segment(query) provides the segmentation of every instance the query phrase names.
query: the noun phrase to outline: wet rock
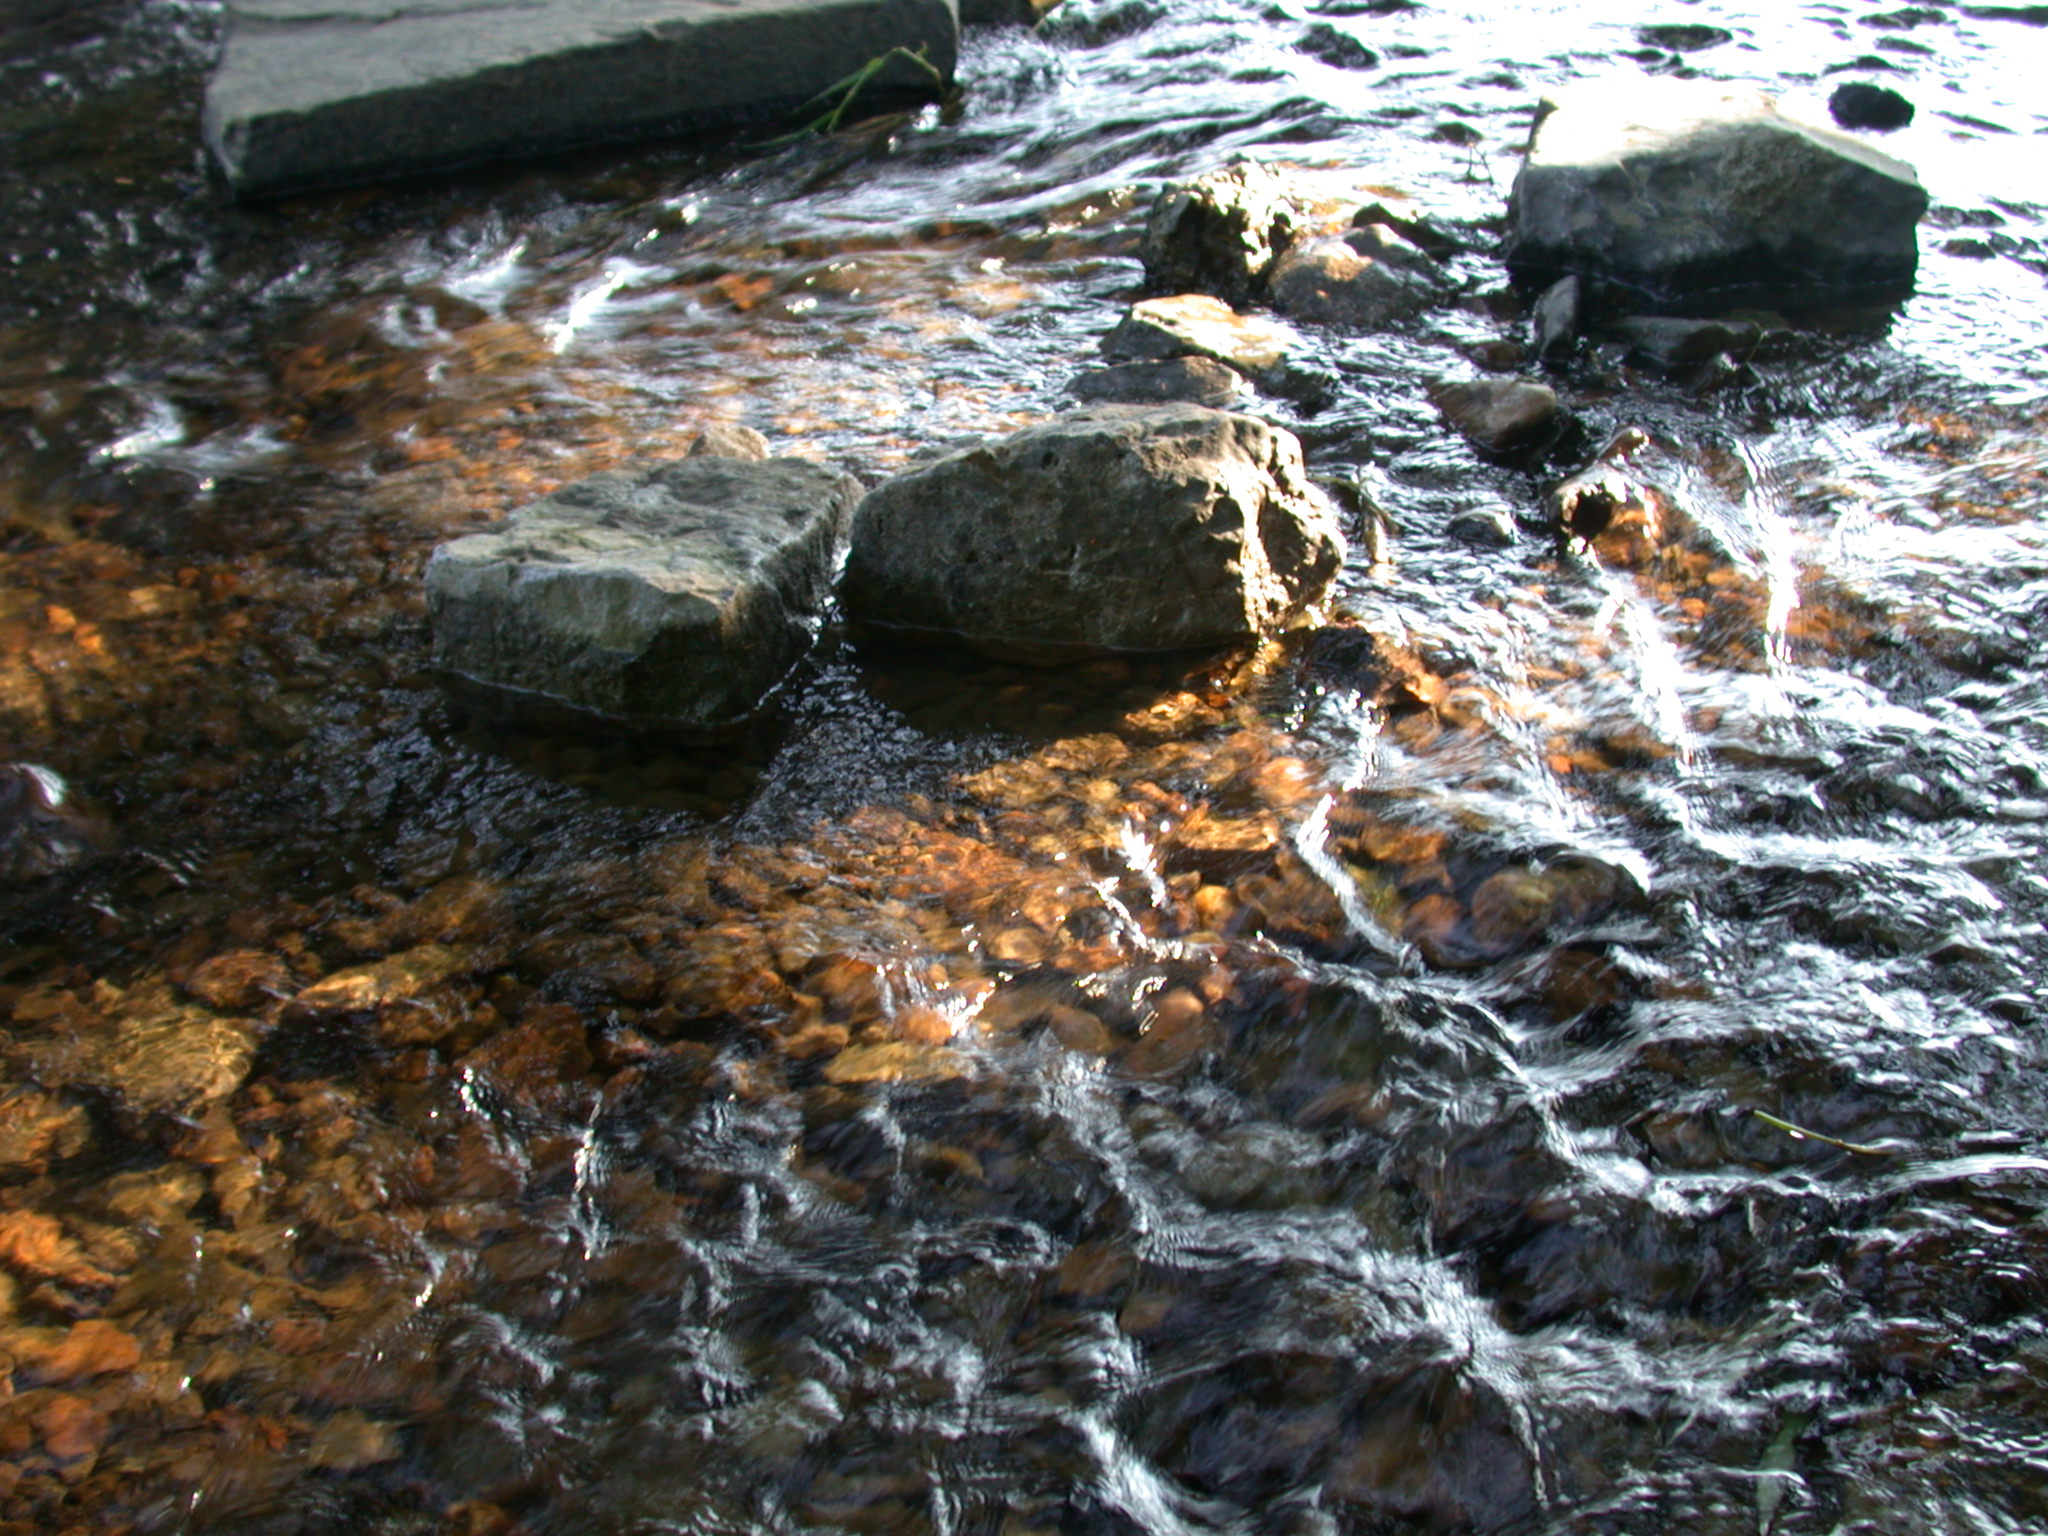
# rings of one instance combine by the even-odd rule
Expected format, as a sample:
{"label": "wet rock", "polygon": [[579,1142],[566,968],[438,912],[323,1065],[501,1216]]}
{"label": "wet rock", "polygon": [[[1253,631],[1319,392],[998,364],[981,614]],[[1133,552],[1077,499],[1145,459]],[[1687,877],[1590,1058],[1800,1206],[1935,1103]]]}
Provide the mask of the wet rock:
{"label": "wet rock", "polygon": [[466,952],[438,944],[421,945],[376,963],[337,971],[299,991],[292,1003],[297,1009],[320,1013],[367,1011],[414,998],[465,969],[470,960]]}
{"label": "wet rock", "polygon": [[[495,0],[446,0],[400,5],[384,0],[234,0],[220,62],[207,87],[202,131],[237,196],[267,196],[303,187],[365,181],[474,161],[773,116],[802,105],[893,48],[922,49],[938,79],[951,79],[959,25],[949,0],[861,0],[833,6],[830,25],[821,25],[816,6],[787,0],[729,0],[714,8],[677,0],[623,7],[543,0],[508,7]],[[883,85],[930,96],[939,88],[930,70],[900,67],[885,74]]]}
{"label": "wet rock", "polygon": [[1087,370],[1075,378],[1070,390],[1077,399],[1091,403],[1160,404],[1180,402],[1225,409],[1241,402],[1250,392],[1243,376],[1225,364],[1207,357],[1187,356],[1148,362],[1128,362]]}
{"label": "wet rock", "polygon": [[106,826],[78,803],[62,777],[44,766],[22,763],[0,764],[0,884],[32,882],[87,862],[107,850],[112,839]]}
{"label": "wet rock", "polygon": [[82,1106],[65,1103],[53,1094],[30,1090],[14,1092],[0,1102],[0,1170],[27,1169],[40,1172],[52,1159],[70,1156],[82,1148],[91,1137],[91,1124]]}
{"label": "wet rock", "polygon": [[1310,24],[1294,45],[1297,50],[1334,67],[1348,69],[1367,69],[1378,65],[1379,56],[1352,33],[1326,21]]}
{"label": "wet rock", "polygon": [[1534,1516],[1542,1497],[1518,1404],[1505,1397],[1498,1386],[1453,1363],[1430,1363],[1407,1378],[1375,1392],[1371,1407],[1331,1466],[1326,1495],[1367,1515],[1427,1530],[1501,1530]]}
{"label": "wet rock", "polygon": [[892,1082],[929,1082],[965,1076],[969,1070],[968,1058],[958,1051],[946,1047],[910,1041],[892,1041],[850,1046],[829,1061],[824,1070],[825,1081],[837,1085]]}
{"label": "wet rock", "polygon": [[771,457],[771,446],[766,436],[757,430],[743,425],[724,423],[714,423],[705,427],[690,447],[688,456],[692,458],[712,457],[754,462],[765,461]]}
{"label": "wet rock", "polygon": [[1559,433],[1561,412],[1556,394],[1548,386],[1523,380],[1478,380],[1438,384],[1430,389],[1430,399],[1447,421],[1480,452],[1504,458],[1543,447]]}
{"label": "wet rock", "polygon": [[1547,103],[1510,196],[1506,262],[1519,284],[1544,286],[1574,272],[1630,296],[1632,308],[1655,311],[1764,302],[1801,303],[1842,296],[1898,297],[1910,292],[1917,265],[1916,225],[1929,202],[1911,167],[1843,134],[1786,117],[1770,97],[1709,82],[1661,78],[1632,89],[1613,82],[1565,91]]}
{"label": "wet rock", "polygon": [[1228,366],[1246,378],[1277,393],[1287,393],[1291,362],[1304,350],[1301,336],[1283,322],[1260,316],[1239,314],[1221,299],[1190,293],[1135,303],[1101,345],[1105,355],[1115,359],[1158,360],[1177,358],[1206,358]]}
{"label": "wet rock", "polygon": [[753,714],[809,648],[820,619],[846,523],[861,488],[851,477],[791,459],[758,463],[702,458],[598,475],[527,507],[494,529],[442,545],[429,563],[425,582],[437,664],[462,700],[512,724],[559,725],[561,717],[700,732],[732,727]]}
{"label": "wet rock", "polygon": [[1540,361],[1568,354],[1580,328],[1582,301],[1582,283],[1576,275],[1569,275],[1550,285],[1532,308],[1530,354]]}
{"label": "wet rock", "polygon": [[1445,527],[1447,536],[1458,542],[1477,548],[1508,548],[1517,541],[1517,531],[1512,515],[1502,507],[1469,509],[1454,516]]}
{"label": "wet rock", "polygon": [[1149,214],[1140,251],[1147,287],[1157,293],[1207,293],[1236,303],[1260,295],[1271,268],[1307,220],[1306,199],[1281,176],[1261,163],[1242,161],[1162,191]]}
{"label": "wet rock", "polygon": [[1699,366],[1723,355],[1748,357],[1762,340],[1762,328],[1750,321],[1693,320],[1653,316],[1629,316],[1610,323],[1605,329],[1629,344],[1631,356],[1666,372],[1676,372]]}
{"label": "wet rock", "polygon": [[1839,85],[1830,96],[1828,104],[1830,115],[1843,128],[1888,131],[1904,127],[1911,123],[1915,114],[1914,104],[1896,90],[1864,82],[1851,82]]}
{"label": "wet rock", "polygon": [[1011,25],[1034,26],[1058,6],[1061,0],[959,0],[959,18],[962,25]]}
{"label": "wet rock", "polygon": [[1271,303],[1281,312],[1304,322],[1378,328],[1425,308],[1436,293],[1428,258],[1383,225],[1352,231],[1345,239],[1312,239],[1293,246],[1273,268],[1270,283]]}
{"label": "wet rock", "polygon": [[1226,644],[1273,630],[1319,598],[1341,564],[1345,545],[1332,507],[1306,480],[1296,439],[1254,418],[1188,406],[1086,409],[954,454],[885,483],[861,502],[840,597],[851,620],[879,632],[961,641],[988,652],[1039,663],[1116,650],[1165,650]]}
{"label": "wet rock", "polygon": [[1637,27],[1637,36],[1648,46],[1680,53],[1698,51],[1732,42],[1732,34],[1722,28],[1701,24],[1653,24]]}
{"label": "wet rock", "polygon": [[273,999],[289,996],[298,990],[296,979],[281,957],[262,950],[240,950],[214,956],[186,973],[173,973],[174,979],[190,994],[213,1009],[226,1012],[243,1012],[257,1009]]}

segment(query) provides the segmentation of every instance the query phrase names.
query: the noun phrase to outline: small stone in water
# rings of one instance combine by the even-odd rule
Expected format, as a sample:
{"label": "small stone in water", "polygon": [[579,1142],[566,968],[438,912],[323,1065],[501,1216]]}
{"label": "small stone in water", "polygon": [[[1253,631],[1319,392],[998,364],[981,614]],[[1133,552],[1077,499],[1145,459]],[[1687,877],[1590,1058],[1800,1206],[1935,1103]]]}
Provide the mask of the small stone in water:
{"label": "small stone in water", "polygon": [[1895,90],[1864,82],[1850,82],[1837,87],[1829,99],[1829,111],[1834,120],[1844,128],[1889,131],[1911,124],[1915,115],[1914,103]]}
{"label": "small stone in water", "polygon": [[1520,380],[1477,380],[1440,384],[1430,389],[1430,398],[1451,425],[1481,452],[1497,456],[1510,456],[1540,446],[1557,434],[1561,412],[1556,394],[1546,385]]}
{"label": "small stone in water", "polygon": [[704,428],[689,449],[687,456],[693,458],[713,457],[746,461],[763,461],[771,457],[771,446],[766,436],[754,428],[731,423],[712,423]]}

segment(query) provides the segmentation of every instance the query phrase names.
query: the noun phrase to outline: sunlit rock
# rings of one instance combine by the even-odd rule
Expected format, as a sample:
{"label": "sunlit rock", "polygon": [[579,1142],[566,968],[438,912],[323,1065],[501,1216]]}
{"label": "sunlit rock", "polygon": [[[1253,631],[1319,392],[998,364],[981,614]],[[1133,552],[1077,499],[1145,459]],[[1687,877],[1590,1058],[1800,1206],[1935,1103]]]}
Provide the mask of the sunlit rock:
{"label": "sunlit rock", "polygon": [[894,49],[923,50],[929,69],[896,60],[875,84],[933,96],[954,69],[959,26],[954,0],[659,0],[630,4],[606,0],[232,0],[222,58],[206,90],[204,138],[237,196],[264,196],[305,187],[363,181],[488,159],[768,117],[796,108]]}
{"label": "sunlit rock", "polygon": [[1764,94],[1713,82],[1659,78],[1634,86],[1614,81],[1578,87],[1549,99],[1510,197],[1506,262],[1519,283],[1540,287],[1574,272],[1607,287],[1607,305],[1667,311],[1703,304],[1808,303],[1839,297],[1894,298],[1911,292],[1917,264],[1916,225],[1929,202],[1911,167],[1845,134],[1788,117]]}
{"label": "sunlit rock", "polygon": [[1257,162],[1241,161],[1162,191],[1149,214],[1140,251],[1148,287],[1157,293],[1195,292],[1239,302],[1258,295],[1275,262],[1308,220],[1308,199],[1279,173]]}
{"label": "sunlit rock", "polygon": [[1106,407],[1064,415],[1015,435],[964,449],[884,484],[866,497],[856,516],[840,598],[850,618],[870,630],[1046,663],[1115,649],[1161,651],[1236,642],[1281,626],[1322,595],[1341,564],[1346,547],[1334,510],[1305,477],[1298,443],[1291,435],[1252,417],[1191,407]]}
{"label": "sunlit rock", "polygon": [[1381,327],[1425,309],[1439,291],[1440,275],[1432,261],[1421,251],[1385,225],[1370,225],[1350,230],[1343,239],[1310,239],[1293,246],[1275,265],[1270,276],[1270,299],[1278,311],[1300,321],[1364,328]]}
{"label": "sunlit rock", "polygon": [[1476,448],[1489,455],[1507,457],[1543,447],[1557,435],[1562,424],[1559,400],[1550,386],[1528,381],[1488,379],[1437,384],[1430,391],[1430,398],[1449,423]]}
{"label": "sunlit rock", "polygon": [[844,529],[861,488],[850,476],[790,459],[755,463],[707,457],[601,474],[526,507],[496,527],[439,547],[426,570],[426,589],[437,663],[462,702],[498,719],[541,724],[596,718],[626,726],[701,732],[728,727],[753,715],[809,648],[821,618]]}
{"label": "sunlit rock", "polygon": [[1186,293],[1136,302],[1101,344],[1104,354],[1113,359],[1149,361],[1179,358],[1205,358],[1219,362],[1274,393],[1289,394],[1289,381],[1298,371],[1304,341],[1292,327],[1269,316],[1239,313],[1221,299],[1198,293]]}

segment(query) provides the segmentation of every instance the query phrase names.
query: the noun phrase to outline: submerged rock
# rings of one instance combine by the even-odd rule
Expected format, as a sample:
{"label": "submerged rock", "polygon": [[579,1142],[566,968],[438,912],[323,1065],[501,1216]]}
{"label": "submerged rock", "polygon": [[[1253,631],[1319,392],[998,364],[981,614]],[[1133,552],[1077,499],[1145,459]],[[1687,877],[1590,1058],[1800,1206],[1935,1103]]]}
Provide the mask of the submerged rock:
{"label": "submerged rock", "polygon": [[48,767],[24,763],[0,763],[0,884],[31,882],[82,864],[104,852],[111,841],[107,828],[76,802],[63,778]]}
{"label": "submerged rock", "polygon": [[1917,266],[1916,225],[1929,202],[1911,167],[1851,137],[1782,115],[1770,97],[1702,81],[1660,79],[1640,91],[1611,85],[1577,88],[1548,103],[1510,196],[1506,264],[1524,286],[1546,285],[1574,273],[1624,291],[1628,308],[1666,312],[1845,298],[1894,298],[1910,293]]}
{"label": "submerged rock", "polygon": [[1004,439],[972,446],[888,482],[866,496],[855,518],[841,601],[851,619],[871,630],[958,640],[989,653],[1040,663],[1115,650],[1169,650],[1231,643],[1277,628],[1321,595],[1341,564],[1346,546],[1333,509],[1306,479],[1299,444],[1290,434],[1249,416],[1189,406],[1096,408],[1069,413]]}
{"label": "submerged rock", "polygon": [[829,596],[831,575],[860,486],[849,475],[794,461],[749,462],[707,457],[598,475],[522,509],[496,528],[440,546],[427,567],[426,586],[437,663],[462,701],[504,721],[540,725],[593,717],[641,727],[713,732],[751,717],[808,649]]}
{"label": "submerged rock", "polygon": [[494,158],[771,117],[798,107],[892,49],[923,50],[930,70],[905,62],[884,71],[876,85],[930,95],[953,74],[959,26],[952,0],[652,0],[630,5],[554,0],[232,0],[222,58],[207,88],[202,126],[206,141],[237,196],[264,196],[307,187],[365,181]]}
{"label": "submerged rock", "polygon": [[1273,266],[1303,226],[1306,216],[1305,198],[1280,175],[1259,162],[1242,161],[1163,191],[1150,211],[1140,250],[1148,289],[1165,293],[1207,293],[1235,302],[1258,296]]}

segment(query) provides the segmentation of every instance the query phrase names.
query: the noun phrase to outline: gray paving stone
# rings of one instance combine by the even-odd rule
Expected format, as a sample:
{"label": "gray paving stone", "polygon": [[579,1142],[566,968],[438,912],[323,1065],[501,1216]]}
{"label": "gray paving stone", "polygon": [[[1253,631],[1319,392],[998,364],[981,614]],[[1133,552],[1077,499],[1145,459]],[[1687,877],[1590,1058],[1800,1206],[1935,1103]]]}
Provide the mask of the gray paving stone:
{"label": "gray paving stone", "polygon": [[[237,196],[258,197],[318,186],[368,181],[484,160],[770,118],[802,104],[892,48],[918,49],[949,82],[958,52],[957,0],[231,0],[224,53],[206,92],[203,134]],[[875,82],[878,88],[933,91],[929,75],[899,59]]]}

